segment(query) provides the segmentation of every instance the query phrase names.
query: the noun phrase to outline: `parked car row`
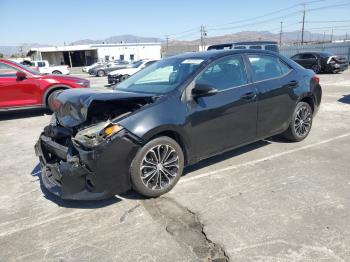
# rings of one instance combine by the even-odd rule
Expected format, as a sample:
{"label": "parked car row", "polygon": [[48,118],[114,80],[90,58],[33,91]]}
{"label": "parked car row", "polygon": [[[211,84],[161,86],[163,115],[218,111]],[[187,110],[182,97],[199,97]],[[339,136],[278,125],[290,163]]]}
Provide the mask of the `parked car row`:
{"label": "parked car row", "polygon": [[112,84],[110,85],[116,84],[123,81],[128,78],[132,75],[143,69],[152,64],[158,61],[159,60],[139,60],[132,64],[130,67],[122,69],[118,69],[109,73],[108,76],[108,84]]}
{"label": "parked car row", "polygon": [[87,72],[89,73],[89,75],[101,77],[105,76],[110,72],[115,70],[118,69],[126,68],[131,66],[129,62],[125,61],[113,61],[111,62],[107,62],[97,63],[93,66],[89,68]]}

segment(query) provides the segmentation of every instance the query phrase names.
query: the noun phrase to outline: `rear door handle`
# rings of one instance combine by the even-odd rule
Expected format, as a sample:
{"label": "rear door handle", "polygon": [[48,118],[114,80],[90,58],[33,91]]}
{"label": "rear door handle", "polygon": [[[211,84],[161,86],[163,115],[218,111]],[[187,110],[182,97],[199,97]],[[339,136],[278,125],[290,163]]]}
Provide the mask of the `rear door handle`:
{"label": "rear door handle", "polygon": [[256,97],[256,93],[254,92],[248,92],[250,93],[246,93],[241,96],[241,98],[248,101],[250,100],[254,100]]}
{"label": "rear door handle", "polygon": [[289,82],[288,85],[288,86],[292,87],[296,87],[298,84],[299,83],[295,80],[293,80]]}

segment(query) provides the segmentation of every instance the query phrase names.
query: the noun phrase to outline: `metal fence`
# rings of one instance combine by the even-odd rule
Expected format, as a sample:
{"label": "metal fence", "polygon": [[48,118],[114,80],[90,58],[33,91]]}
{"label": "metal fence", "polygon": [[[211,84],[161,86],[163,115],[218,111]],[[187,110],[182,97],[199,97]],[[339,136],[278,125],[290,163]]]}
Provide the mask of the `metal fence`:
{"label": "metal fence", "polygon": [[346,57],[349,62],[350,58],[350,41],[346,41],[348,42],[335,43],[313,44],[296,45],[288,46],[282,46],[280,49],[281,54],[282,54],[287,57],[290,57],[300,52],[306,52],[315,51],[322,52],[320,51],[333,53],[336,55],[338,55]]}

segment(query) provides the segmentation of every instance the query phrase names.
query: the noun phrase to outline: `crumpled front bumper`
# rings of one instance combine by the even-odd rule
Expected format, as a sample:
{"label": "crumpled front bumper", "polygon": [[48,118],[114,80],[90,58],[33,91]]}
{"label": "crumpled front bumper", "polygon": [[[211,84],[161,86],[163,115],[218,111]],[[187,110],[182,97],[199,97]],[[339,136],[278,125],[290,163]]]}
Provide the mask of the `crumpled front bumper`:
{"label": "crumpled front bumper", "polygon": [[110,75],[110,74],[107,76],[108,84],[116,84],[120,82],[120,79],[121,75]]}
{"label": "crumpled front bumper", "polygon": [[39,158],[42,171],[42,182],[46,189],[63,199],[80,200],[94,200],[105,199],[127,191],[131,188],[129,169],[131,162],[140,146],[140,145],[125,135],[124,130],[107,143],[102,144],[93,150],[85,150],[75,145],[67,147],[60,144],[44,134],[42,134],[35,146],[36,153]]}

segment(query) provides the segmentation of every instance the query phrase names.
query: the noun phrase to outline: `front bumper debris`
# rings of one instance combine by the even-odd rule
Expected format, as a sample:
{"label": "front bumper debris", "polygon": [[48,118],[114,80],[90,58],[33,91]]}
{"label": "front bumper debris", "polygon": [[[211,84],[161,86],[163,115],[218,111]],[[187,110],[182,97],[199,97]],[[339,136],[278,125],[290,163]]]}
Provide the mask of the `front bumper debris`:
{"label": "front bumper debris", "polygon": [[59,143],[42,133],[35,147],[36,154],[39,158],[42,171],[42,182],[45,188],[54,194],[64,199],[79,200],[94,200],[105,199],[127,191],[131,188],[129,169],[131,162],[140,146],[140,145],[125,135],[125,130],[121,134],[117,134],[112,140],[107,143],[102,144],[96,148],[91,150],[87,150],[73,144],[66,146]]}
{"label": "front bumper debris", "polygon": [[111,85],[116,84],[120,82],[120,79],[121,75],[108,75],[107,77],[108,81],[108,85],[109,84]]}

